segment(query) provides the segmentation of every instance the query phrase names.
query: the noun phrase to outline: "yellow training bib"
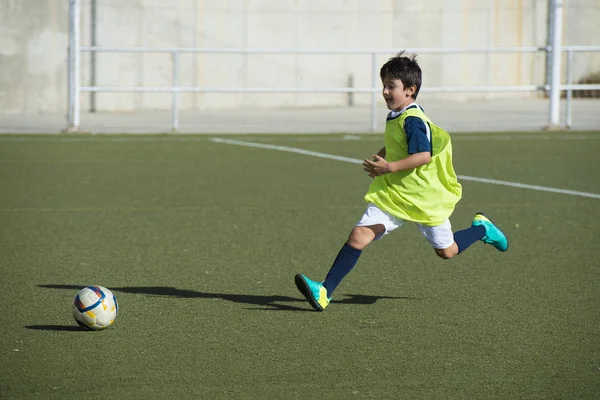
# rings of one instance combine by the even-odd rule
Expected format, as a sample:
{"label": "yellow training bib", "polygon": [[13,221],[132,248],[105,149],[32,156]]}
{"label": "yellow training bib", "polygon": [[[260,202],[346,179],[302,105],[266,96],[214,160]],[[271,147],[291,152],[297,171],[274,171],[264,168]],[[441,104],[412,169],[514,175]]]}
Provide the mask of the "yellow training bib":
{"label": "yellow training bib", "polygon": [[416,107],[406,110],[398,117],[387,122],[385,130],[385,137],[386,161],[391,162],[405,158],[409,155],[404,124],[405,119],[410,116],[417,116],[430,126],[432,153],[430,162],[420,167],[376,177],[371,184],[365,198],[367,202],[373,203],[383,210],[399,218],[431,226],[435,226],[444,222],[452,213],[462,194],[462,187],[458,182],[452,163],[452,149],[450,137],[446,131],[432,123],[420,108]]}

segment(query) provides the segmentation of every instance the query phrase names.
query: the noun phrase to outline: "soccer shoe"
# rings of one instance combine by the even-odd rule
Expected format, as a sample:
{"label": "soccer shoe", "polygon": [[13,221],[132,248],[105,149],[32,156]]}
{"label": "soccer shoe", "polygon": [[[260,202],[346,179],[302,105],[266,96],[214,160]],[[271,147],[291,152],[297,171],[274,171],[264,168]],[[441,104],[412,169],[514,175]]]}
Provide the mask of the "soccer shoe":
{"label": "soccer shoe", "polygon": [[302,274],[297,274],[295,277],[295,283],[298,289],[304,296],[309,302],[313,308],[317,311],[322,311],[326,308],[329,303],[331,299],[327,297],[327,292],[326,288],[321,284],[323,283],[313,281]]}
{"label": "soccer shoe", "polygon": [[485,236],[481,240],[484,242],[493,246],[500,251],[505,252],[508,248],[508,240],[503,232],[487,217],[483,213],[479,212],[475,214],[473,219],[472,226],[478,226],[482,225],[485,229]]}

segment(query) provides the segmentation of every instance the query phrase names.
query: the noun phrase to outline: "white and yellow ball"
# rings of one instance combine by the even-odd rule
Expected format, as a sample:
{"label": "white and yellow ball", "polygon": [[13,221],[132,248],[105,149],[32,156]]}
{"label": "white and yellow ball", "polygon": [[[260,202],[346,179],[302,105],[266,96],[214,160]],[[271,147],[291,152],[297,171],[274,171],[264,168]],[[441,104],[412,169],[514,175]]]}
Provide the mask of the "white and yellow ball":
{"label": "white and yellow ball", "polygon": [[76,322],[85,329],[96,330],[102,330],[113,324],[118,314],[118,305],[117,300],[113,293],[108,289],[102,286],[95,285],[83,288],[78,292],[73,301],[73,316]]}

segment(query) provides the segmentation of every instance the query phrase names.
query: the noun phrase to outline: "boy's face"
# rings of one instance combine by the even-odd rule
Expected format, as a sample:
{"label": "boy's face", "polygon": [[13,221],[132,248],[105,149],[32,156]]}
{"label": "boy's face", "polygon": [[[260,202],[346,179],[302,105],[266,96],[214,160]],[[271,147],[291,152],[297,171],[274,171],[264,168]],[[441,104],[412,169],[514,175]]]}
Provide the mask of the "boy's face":
{"label": "boy's face", "polygon": [[385,76],[382,81],[383,87],[382,93],[388,109],[392,111],[400,111],[415,100],[411,97],[417,88],[413,85],[412,87],[405,88],[403,82],[399,79],[395,79],[388,76]]}

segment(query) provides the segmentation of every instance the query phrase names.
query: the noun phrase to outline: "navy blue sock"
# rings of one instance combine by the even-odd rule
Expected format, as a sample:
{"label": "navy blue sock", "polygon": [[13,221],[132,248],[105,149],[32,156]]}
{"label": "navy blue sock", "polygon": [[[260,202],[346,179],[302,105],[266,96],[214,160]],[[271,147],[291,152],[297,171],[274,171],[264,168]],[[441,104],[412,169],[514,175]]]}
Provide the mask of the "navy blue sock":
{"label": "navy blue sock", "polygon": [[362,252],[362,251],[354,248],[346,243],[342,247],[335,260],[323,283],[324,286],[327,290],[328,297],[331,297],[336,288],[342,280],[353,268],[356,264]]}
{"label": "navy blue sock", "polygon": [[458,255],[465,250],[474,243],[484,237],[486,232],[484,226],[478,225],[479,226],[474,226],[454,233],[454,240],[458,247]]}

